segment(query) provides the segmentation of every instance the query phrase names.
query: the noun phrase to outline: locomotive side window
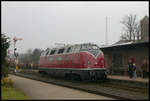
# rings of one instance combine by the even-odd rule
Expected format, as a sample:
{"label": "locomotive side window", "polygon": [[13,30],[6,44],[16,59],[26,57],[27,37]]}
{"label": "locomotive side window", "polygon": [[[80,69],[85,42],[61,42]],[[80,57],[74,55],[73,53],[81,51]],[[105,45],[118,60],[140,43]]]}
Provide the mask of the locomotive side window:
{"label": "locomotive side window", "polygon": [[50,49],[48,55],[50,55],[51,51]]}
{"label": "locomotive side window", "polygon": [[50,55],[53,55],[54,54],[56,50],[52,50],[50,53]]}
{"label": "locomotive side window", "polygon": [[47,50],[46,55],[48,55],[49,51],[48,52]]}
{"label": "locomotive side window", "polygon": [[71,47],[70,46],[67,50],[67,53],[70,52]]}
{"label": "locomotive side window", "polygon": [[58,54],[60,54],[64,52],[65,48],[61,49],[59,49]]}

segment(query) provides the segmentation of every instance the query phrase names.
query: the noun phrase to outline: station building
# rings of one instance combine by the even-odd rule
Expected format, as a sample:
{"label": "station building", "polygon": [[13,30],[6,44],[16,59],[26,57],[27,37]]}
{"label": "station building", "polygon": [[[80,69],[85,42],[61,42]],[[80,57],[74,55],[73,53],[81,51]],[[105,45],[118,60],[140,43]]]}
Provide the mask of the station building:
{"label": "station building", "polygon": [[112,45],[103,47],[101,47],[101,49],[104,53],[106,62],[106,66],[109,74],[110,68],[113,62],[112,73],[114,75],[128,75],[128,62],[130,57],[132,56],[134,59],[136,64],[137,76],[141,76],[142,73],[141,68],[144,58],[145,59],[149,62],[149,18],[146,16],[140,21],[141,25],[141,39],[137,41],[135,41],[121,40]]}
{"label": "station building", "polygon": [[113,62],[113,65],[112,70],[114,75],[128,75],[128,61],[132,55],[133,59],[134,58],[136,65],[137,75],[140,76],[141,76],[141,67],[144,59],[146,59],[148,62],[149,64],[149,41],[143,41],[139,42],[129,42],[121,44],[115,45],[110,46],[101,48],[101,49],[104,53],[106,62],[106,66],[108,69],[108,73],[110,69],[111,62]]}

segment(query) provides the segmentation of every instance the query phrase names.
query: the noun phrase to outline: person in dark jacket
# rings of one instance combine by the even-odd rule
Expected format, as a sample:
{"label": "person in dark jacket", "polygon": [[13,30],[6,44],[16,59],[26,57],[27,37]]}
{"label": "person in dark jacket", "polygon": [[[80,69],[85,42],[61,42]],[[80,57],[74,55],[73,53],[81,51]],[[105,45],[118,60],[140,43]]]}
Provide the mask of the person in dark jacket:
{"label": "person in dark jacket", "polygon": [[129,60],[130,61],[133,63],[136,61],[134,59],[132,55]]}
{"label": "person in dark jacket", "polygon": [[149,69],[147,61],[144,59],[143,63],[141,67],[142,72],[142,76],[143,78],[147,78],[148,77],[148,73]]}
{"label": "person in dark jacket", "polygon": [[129,61],[128,65],[129,71],[128,70],[129,74],[129,77],[132,78],[133,76],[133,64],[131,59],[129,59]]}
{"label": "person in dark jacket", "polygon": [[29,69],[29,65],[27,63],[26,65],[26,69]]}
{"label": "person in dark jacket", "polygon": [[136,72],[136,65],[137,64],[133,63],[133,77],[136,78],[137,77]]}

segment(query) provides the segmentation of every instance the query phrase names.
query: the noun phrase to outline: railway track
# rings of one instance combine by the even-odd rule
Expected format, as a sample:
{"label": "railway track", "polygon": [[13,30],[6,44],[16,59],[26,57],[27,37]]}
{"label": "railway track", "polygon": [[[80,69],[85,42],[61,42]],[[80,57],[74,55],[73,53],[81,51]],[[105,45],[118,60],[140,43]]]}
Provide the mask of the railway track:
{"label": "railway track", "polygon": [[132,85],[132,87],[128,85],[129,86],[125,85],[121,85],[112,83],[105,83],[103,84],[102,85],[102,86],[107,87],[109,87],[121,89],[130,91],[143,93],[148,94],[148,90],[147,89],[149,88],[145,87],[133,87]]}
{"label": "railway track", "polygon": [[132,86],[119,83],[113,82],[95,83],[97,82],[85,82],[69,80],[61,79],[59,78],[49,77],[45,75],[44,76],[39,74],[37,71],[20,71],[20,73],[16,73],[15,75],[16,75],[29,78],[32,79],[54,84],[59,85],[76,89],[83,90],[88,92],[102,95],[118,99],[128,99],[135,100],[139,99],[144,100],[148,100],[149,93],[148,90],[150,88],[144,87]]}

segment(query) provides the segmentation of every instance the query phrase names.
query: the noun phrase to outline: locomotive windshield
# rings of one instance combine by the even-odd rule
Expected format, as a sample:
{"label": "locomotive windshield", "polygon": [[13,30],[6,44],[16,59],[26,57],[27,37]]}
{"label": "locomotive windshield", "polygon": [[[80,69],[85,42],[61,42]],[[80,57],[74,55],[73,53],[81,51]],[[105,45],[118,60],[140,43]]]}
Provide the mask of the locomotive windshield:
{"label": "locomotive windshield", "polygon": [[95,56],[97,56],[97,54],[98,54],[100,50],[98,46],[97,45],[89,44],[84,44],[86,45],[82,45],[80,51],[87,51],[91,53]]}
{"label": "locomotive windshield", "polygon": [[87,44],[88,45],[83,45],[81,46],[81,50],[92,50],[90,49],[95,50],[99,50],[99,47],[95,45]]}

